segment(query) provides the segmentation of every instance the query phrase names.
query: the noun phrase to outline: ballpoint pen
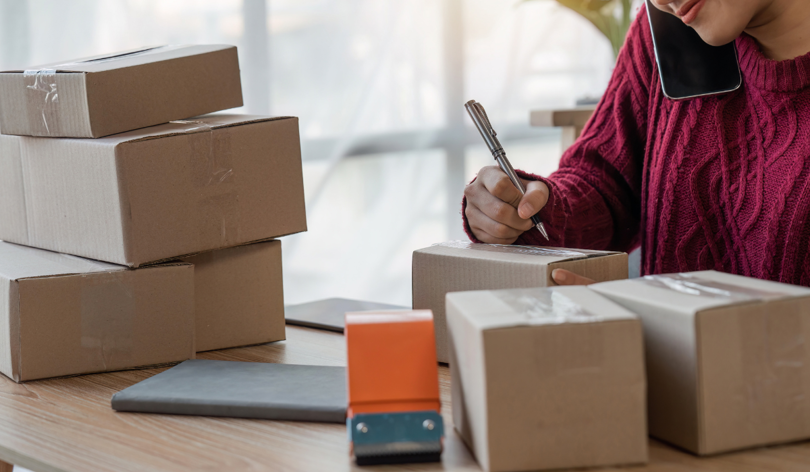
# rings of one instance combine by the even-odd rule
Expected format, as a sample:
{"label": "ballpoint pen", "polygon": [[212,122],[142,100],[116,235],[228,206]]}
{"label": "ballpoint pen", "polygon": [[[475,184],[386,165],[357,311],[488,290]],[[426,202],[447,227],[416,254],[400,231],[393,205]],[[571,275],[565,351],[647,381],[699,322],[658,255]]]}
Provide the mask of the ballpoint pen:
{"label": "ballpoint pen", "polygon": [[[497,138],[497,134],[493,128],[482,105],[474,100],[470,100],[465,105],[466,109],[499,166],[503,172],[507,174],[513,184],[523,196],[526,191],[522,182],[514,170],[507,158],[504,150]],[[545,239],[550,240],[543,224],[538,215],[533,215],[531,219],[535,226]]]}

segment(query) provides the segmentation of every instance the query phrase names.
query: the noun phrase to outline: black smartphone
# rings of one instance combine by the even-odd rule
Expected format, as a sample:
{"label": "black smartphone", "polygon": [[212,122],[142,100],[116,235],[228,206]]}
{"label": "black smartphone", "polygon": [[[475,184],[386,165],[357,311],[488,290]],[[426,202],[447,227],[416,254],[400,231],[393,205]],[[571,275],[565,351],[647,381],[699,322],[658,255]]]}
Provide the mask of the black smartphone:
{"label": "black smartphone", "polygon": [[718,47],[712,46],[704,42],[695,30],[685,24],[676,16],[660,11],[647,0],[648,17],[651,29],[657,63],[663,91],[668,98],[678,100],[725,93],[736,90],[743,84],[736,47],[734,42]]}

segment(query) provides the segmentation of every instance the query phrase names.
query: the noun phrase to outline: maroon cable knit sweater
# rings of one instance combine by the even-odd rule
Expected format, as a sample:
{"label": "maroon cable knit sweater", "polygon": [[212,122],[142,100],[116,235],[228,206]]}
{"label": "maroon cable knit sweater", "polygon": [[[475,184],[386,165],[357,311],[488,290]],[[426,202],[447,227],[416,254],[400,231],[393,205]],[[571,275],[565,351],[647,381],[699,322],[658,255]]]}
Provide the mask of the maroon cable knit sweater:
{"label": "maroon cable knit sweater", "polygon": [[[725,95],[681,101],[667,100],[661,90],[646,11],[642,8],[631,28],[605,94],[579,140],[562,156],[559,170],[546,179],[523,172],[523,178],[543,180],[550,188],[550,200],[540,214],[549,233],[550,244],[534,229],[523,234],[515,244],[622,250],[642,246],[642,274],[663,273],[711,269],[806,286],[810,285],[810,59],[810,54],[781,63],[764,58],[755,40],[745,34],[736,40],[744,82],[739,90]],[[476,241],[465,219],[464,225],[469,236]]]}

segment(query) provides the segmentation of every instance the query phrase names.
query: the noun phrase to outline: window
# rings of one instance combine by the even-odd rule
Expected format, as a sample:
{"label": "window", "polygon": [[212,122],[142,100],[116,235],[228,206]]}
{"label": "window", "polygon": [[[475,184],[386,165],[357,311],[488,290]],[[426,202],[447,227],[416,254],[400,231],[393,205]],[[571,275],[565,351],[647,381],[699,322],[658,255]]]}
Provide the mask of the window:
{"label": "window", "polygon": [[235,0],[0,0],[0,65],[5,70],[156,44],[229,43],[239,47],[246,106],[236,112],[300,116],[309,232],[283,239],[286,303],[338,296],[409,305],[411,251],[447,239],[463,238],[460,216],[461,191],[480,167],[493,162],[464,113],[463,103],[472,97],[484,104],[515,166],[544,175],[553,171],[560,155],[558,132],[528,127],[530,109],[571,106],[577,98],[602,94],[614,63],[609,43],[586,21],[550,0]]}

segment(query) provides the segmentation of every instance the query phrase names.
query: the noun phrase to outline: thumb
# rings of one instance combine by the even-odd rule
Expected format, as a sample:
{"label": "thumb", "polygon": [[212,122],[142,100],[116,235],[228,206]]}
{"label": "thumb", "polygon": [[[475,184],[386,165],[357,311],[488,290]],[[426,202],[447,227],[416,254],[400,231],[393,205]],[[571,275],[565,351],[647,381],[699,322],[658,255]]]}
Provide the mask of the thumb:
{"label": "thumb", "polygon": [[529,219],[543,208],[547,203],[549,195],[549,190],[545,183],[538,181],[523,181],[526,191],[518,205],[518,214],[521,219]]}
{"label": "thumb", "polygon": [[554,269],[552,272],[552,279],[559,285],[589,285],[595,283],[595,281],[591,279],[574,273],[565,269]]}

